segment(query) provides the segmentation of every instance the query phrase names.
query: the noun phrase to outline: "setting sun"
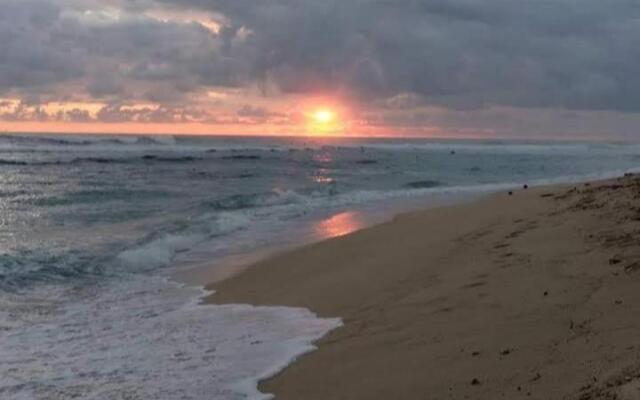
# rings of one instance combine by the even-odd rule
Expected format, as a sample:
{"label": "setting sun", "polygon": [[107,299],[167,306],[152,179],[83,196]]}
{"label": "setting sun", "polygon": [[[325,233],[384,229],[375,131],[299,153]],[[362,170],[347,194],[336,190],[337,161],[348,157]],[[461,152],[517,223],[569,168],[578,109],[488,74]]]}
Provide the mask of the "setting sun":
{"label": "setting sun", "polygon": [[305,113],[307,121],[307,130],[308,134],[319,135],[336,134],[343,131],[344,128],[342,119],[345,117],[333,107],[322,106],[320,107],[309,108],[309,112]]}
{"label": "setting sun", "polygon": [[334,121],[336,117],[335,113],[331,110],[327,109],[318,109],[320,110],[316,110],[313,114],[313,119],[318,123],[322,124],[326,124],[330,123]]}

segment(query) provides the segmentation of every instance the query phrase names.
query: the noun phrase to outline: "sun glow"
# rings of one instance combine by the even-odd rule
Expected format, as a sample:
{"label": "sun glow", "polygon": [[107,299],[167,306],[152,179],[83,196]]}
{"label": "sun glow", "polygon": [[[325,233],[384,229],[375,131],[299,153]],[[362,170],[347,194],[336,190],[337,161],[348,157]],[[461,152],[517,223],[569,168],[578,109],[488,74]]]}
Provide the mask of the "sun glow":
{"label": "sun glow", "polygon": [[317,123],[322,124],[326,124],[330,123],[334,121],[336,117],[335,113],[331,110],[327,109],[317,109],[313,114],[313,118]]}
{"label": "sun glow", "polygon": [[309,112],[305,113],[307,121],[307,130],[309,134],[316,135],[323,135],[340,133],[343,129],[343,125],[341,119],[341,117],[335,109],[328,107],[318,107],[320,108],[311,109]]}

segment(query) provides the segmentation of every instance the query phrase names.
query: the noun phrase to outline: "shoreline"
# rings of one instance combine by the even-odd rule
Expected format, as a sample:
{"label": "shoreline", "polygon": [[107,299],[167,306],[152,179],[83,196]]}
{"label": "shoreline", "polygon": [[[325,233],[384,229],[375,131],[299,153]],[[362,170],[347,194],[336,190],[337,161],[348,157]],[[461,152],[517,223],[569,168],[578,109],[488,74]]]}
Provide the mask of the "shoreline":
{"label": "shoreline", "polygon": [[[414,398],[428,395],[432,398],[580,398],[598,398],[599,393],[621,393],[638,384],[634,375],[620,382],[620,370],[636,368],[640,373],[634,338],[640,334],[640,325],[632,319],[639,296],[631,292],[634,276],[625,272],[635,264],[632,254],[620,261],[623,271],[614,275],[609,264],[617,252],[629,250],[616,233],[633,228],[634,222],[625,208],[617,209],[613,205],[632,200],[639,182],[635,176],[580,185],[568,190],[566,185],[515,191],[513,197],[500,192],[469,203],[401,214],[387,222],[349,234],[269,256],[248,266],[243,272],[206,287],[217,291],[205,301],[218,304],[233,303],[303,307],[323,317],[341,317],[345,324],[317,342],[319,349],[300,358],[281,373],[261,383],[261,391],[275,394],[277,399],[351,399]],[[616,338],[608,347],[605,338]],[[604,295],[607,302],[594,302]],[[621,275],[633,278],[622,282]],[[602,244],[606,238],[614,244]]]}
{"label": "shoreline", "polygon": [[[383,209],[391,213],[386,216],[380,212],[373,216],[371,211],[364,208],[345,209],[336,213],[332,213],[323,219],[319,219],[312,224],[316,226],[316,230],[323,230],[323,233],[314,237],[306,237],[299,241],[293,241],[276,245],[272,244],[260,247],[247,253],[235,253],[213,264],[209,262],[200,262],[184,268],[179,268],[169,275],[172,280],[192,286],[199,286],[209,287],[216,283],[230,279],[242,273],[253,265],[265,260],[294,251],[300,248],[330,240],[339,238],[389,222],[401,215],[435,209],[446,208],[465,204],[469,204],[496,193],[498,190],[477,189],[460,192],[456,192],[461,188],[456,188],[453,192],[435,193],[404,201],[401,206],[389,205],[397,202],[386,203],[380,201]],[[511,187],[516,187],[516,184],[506,184],[504,191]],[[351,215],[356,215],[357,222],[351,221]]]}
{"label": "shoreline", "polygon": [[[496,183],[448,188],[444,187],[439,191],[405,201],[403,206],[396,208],[386,205],[390,210],[390,217],[373,216],[363,219],[356,228],[349,228],[348,232],[324,237],[314,237],[298,242],[293,241],[280,245],[269,245],[261,247],[248,253],[236,253],[213,264],[209,262],[200,262],[175,271],[169,275],[172,280],[193,286],[202,286],[207,287],[240,274],[255,264],[278,255],[287,253],[303,247],[348,235],[389,222],[401,215],[468,204],[476,202],[503,192],[521,190],[522,183]],[[623,171],[612,171],[602,174],[590,174],[578,177],[564,177],[534,181],[529,185],[533,189],[555,189],[580,185],[586,182],[604,182],[622,175],[640,173],[640,167]],[[353,211],[360,213],[365,209],[355,208]],[[318,223],[326,222],[336,216],[334,215]],[[339,214],[351,213],[347,209]],[[419,205],[421,201],[429,204]]]}

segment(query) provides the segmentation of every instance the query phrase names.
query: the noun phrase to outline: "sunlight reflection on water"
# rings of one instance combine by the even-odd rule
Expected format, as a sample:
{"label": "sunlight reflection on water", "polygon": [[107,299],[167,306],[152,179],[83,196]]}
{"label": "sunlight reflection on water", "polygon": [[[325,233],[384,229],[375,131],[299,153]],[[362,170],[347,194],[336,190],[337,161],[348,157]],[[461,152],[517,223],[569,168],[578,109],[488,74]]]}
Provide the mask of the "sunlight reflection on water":
{"label": "sunlight reflection on water", "polygon": [[320,240],[321,239],[326,239],[346,235],[362,228],[367,224],[365,222],[361,214],[353,211],[347,211],[334,215],[327,219],[321,221],[316,225],[315,230]]}

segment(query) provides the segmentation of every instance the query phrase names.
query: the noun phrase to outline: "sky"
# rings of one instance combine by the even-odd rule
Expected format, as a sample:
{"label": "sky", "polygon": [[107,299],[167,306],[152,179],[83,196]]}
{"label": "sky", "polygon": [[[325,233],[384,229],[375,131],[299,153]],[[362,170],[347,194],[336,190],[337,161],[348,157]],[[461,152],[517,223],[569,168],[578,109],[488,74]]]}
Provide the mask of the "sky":
{"label": "sky", "polygon": [[472,137],[639,140],[640,114],[640,3],[636,0],[91,0],[0,0],[0,132],[31,132],[346,135],[438,137]]}

